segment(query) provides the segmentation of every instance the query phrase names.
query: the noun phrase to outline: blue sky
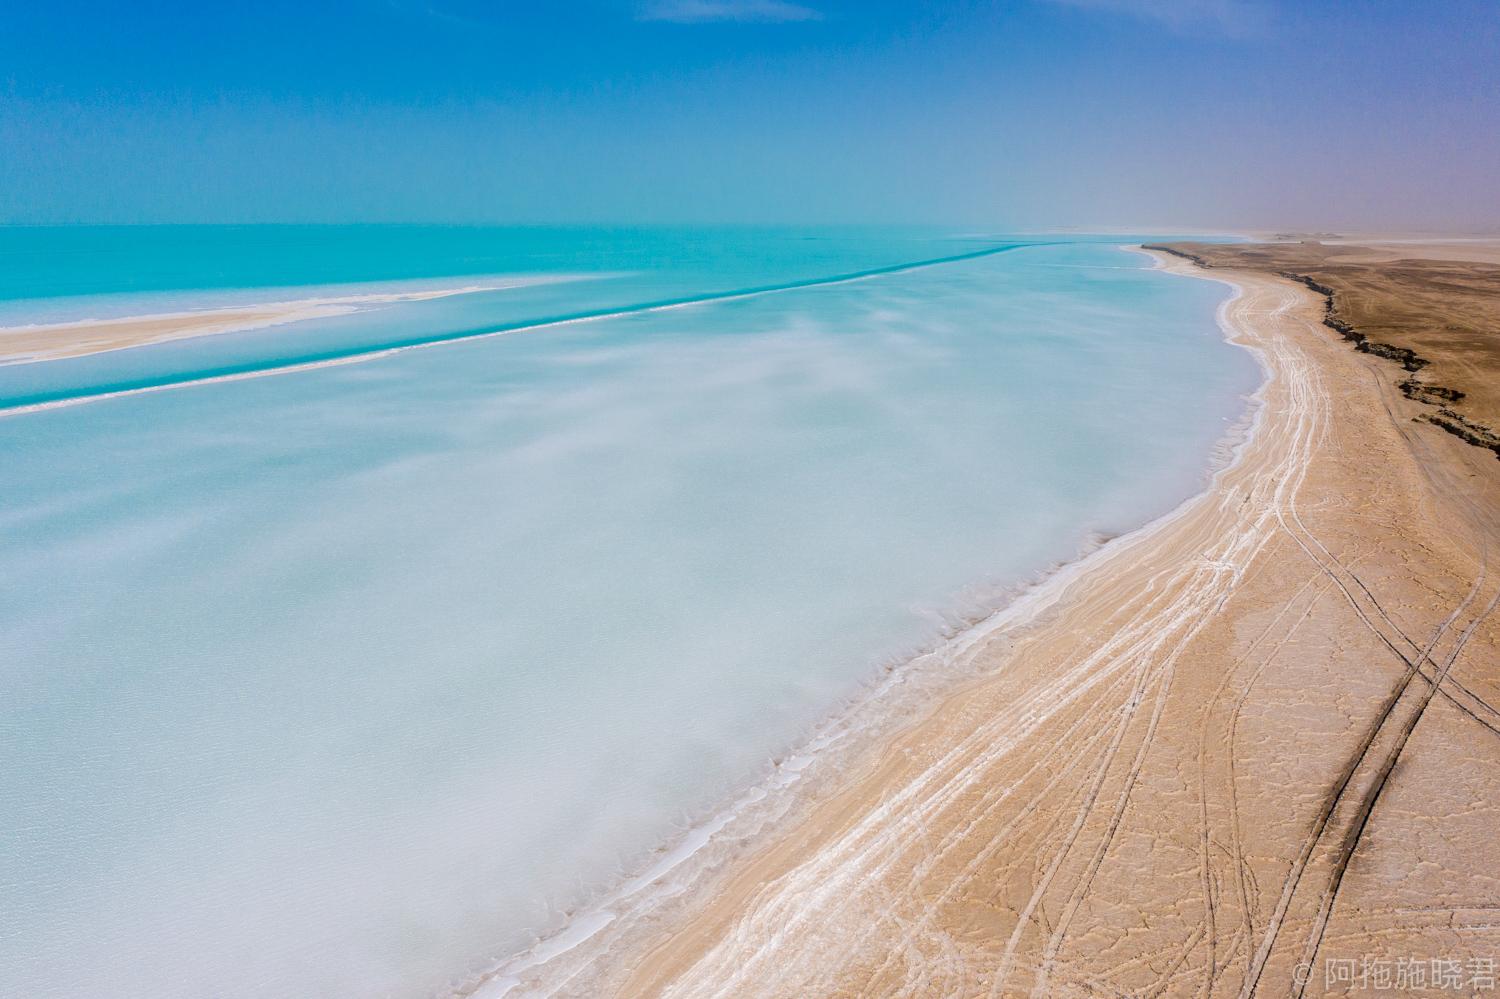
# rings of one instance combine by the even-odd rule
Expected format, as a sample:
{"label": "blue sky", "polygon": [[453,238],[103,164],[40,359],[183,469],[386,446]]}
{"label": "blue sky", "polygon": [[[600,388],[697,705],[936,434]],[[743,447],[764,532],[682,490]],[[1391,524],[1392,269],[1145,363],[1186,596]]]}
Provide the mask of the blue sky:
{"label": "blue sky", "polygon": [[589,222],[929,222],[994,226],[1369,226],[1495,228],[1500,222],[1500,7],[1490,0],[1277,3],[1273,0],[970,0],[946,4],[840,0],[566,0],[549,3],[453,0],[75,3],[13,4],[0,31],[0,222],[318,221]]}

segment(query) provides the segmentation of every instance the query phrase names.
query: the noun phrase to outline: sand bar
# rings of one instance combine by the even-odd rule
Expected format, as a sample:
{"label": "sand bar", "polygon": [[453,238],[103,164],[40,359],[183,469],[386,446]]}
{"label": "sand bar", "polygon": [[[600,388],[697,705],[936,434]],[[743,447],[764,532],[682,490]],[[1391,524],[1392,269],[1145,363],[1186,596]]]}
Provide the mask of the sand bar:
{"label": "sand bar", "polygon": [[0,327],[0,364],[55,360],[190,338],[247,331],[348,314],[397,303],[424,301],[481,292],[502,290],[558,280],[551,278],[505,279],[451,287],[317,297],[215,308],[67,322]]}

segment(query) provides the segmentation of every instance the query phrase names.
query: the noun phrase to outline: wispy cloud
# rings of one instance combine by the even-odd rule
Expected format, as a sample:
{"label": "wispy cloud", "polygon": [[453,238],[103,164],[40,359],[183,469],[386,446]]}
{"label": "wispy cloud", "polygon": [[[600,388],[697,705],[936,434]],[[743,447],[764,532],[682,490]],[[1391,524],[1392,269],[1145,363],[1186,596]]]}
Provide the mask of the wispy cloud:
{"label": "wispy cloud", "polygon": [[1111,12],[1156,21],[1176,31],[1210,31],[1221,34],[1239,36],[1258,34],[1268,27],[1270,10],[1257,0],[1048,0],[1057,5]]}
{"label": "wispy cloud", "polygon": [[638,19],[645,21],[660,21],[678,23],[742,22],[776,23],[821,20],[822,14],[815,9],[785,0],[649,0],[640,7]]}

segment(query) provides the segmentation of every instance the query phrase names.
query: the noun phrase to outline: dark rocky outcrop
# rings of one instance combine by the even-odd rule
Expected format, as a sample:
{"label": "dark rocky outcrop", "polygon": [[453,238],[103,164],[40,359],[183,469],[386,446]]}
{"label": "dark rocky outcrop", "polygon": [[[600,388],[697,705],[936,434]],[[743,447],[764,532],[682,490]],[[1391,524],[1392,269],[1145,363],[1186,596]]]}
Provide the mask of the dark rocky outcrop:
{"label": "dark rocky outcrop", "polygon": [[1363,340],[1356,345],[1356,349],[1362,352],[1368,353],[1401,363],[1408,372],[1416,372],[1429,363],[1426,359],[1420,358],[1413,350],[1367,340]]}
{"label": "dark rocky outcrop", "polygon": [[1367,336],[1339,317],[1336,309],[1334,289],[1320,283],[1309,276],[1280,270],[1279,275],[1302,284],[1325,298],[1323,324],[1339,333],[1346,340],[1352,342],[1357,350],[1401,363],[1407,371],[1415,372],[1430,363],[1410,349],[1370,340]]}
{"label": "dark rocky outcrop", "polygon": [[[1398,383],[1398,388],[1407,399],[1438,408],[1436,413],[1425,413],[1413,419],[1431,424],[1473,445],[1490,450],[1500,459],[1500,435],[1484,425],[1468,419],[1447,406],[1463,399],[1466,393],[1445,386],[1424,384],[1414,377],[1409,377]],[[1306,274],[1288,270],[1276,270],[1276,275],[1301,284],[1324,299],[1323,323],[1353,345],[1356,350],[1399,363],[1407,372],[1416,373],[1431,363],[1412,349],[1372,340],[1341,317],[1338,312],[1335,289]],[[1188,260],[1205,269],[1214,268],[1214,264],[1201,256],[1169,245],[1149,244],[1142,248],[1166,253]]]}
{"label": "dark rocky outcrop", "polygon": [[[1413,419],[1434,425],[1472,445],[1491,450],[1500,459],[1500,436],[1484,426],[1469,420],[1443,404],[1457,402],[1465,396],[1462,391],[1442,386],[1423,384],[1409,377],[1398,384],[1404,396],[1415,401],[1440,407],[1436,414],[1423,414]],[[1409,373],[1418,371],[1430,363],[1410,349],[1373,341],[1337,316],[1334,290],[1305,275],[1280,271],[1283,276],[1303,284],[1325,297],[1324,324],[1340,333],[1344,339],[1353,342],[1357,350],[1400,363]]]}
{"label": "dark rocky outcrop", "polygon": [[1210,269],[1213,265],[1202,257],[1162,244],[1144,244],[1141,249],[1163,252],[1188,260],[1205,269]]}
{"label": "dark rocky outcrop", "polygon": [[1454,411],[1445,407],[1434,414],[1425,413],[1413,419],[1434,425],[1470,444],[1490,450],[1500,459],[1500,436],[1483,426],[1468,420]]}
{"label": "dark rocky outcrop", "polygon": [[1439,406],[1445,403],[1456,402],[1464,398],[1465,392],[1441,386],[1423,384],[1412,377],[1398,383],[1398,387],[1406,398],[1429,405]]}

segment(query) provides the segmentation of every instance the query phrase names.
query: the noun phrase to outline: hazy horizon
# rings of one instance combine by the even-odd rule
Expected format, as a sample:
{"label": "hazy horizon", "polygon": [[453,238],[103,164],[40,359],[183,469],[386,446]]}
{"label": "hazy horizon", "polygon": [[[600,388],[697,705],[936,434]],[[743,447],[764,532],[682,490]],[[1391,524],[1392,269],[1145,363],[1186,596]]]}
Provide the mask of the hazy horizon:
{"label": "hazy horizon", "polygon": [[1473,0],[1417,10],[1395,2],[1295,4],[1255,0],[1030,0],[952,3],[937,9],[844,0],[584,0],[543,11],[493,9],[475,0],[390,0],[316,5],[273,2],[242,13],[169,2],[127,12],[88,2],[13,11],[1,42],[0,223],[404,223],[473,224],[910,223],[1024,229],[1389,229],[1479,232],[1500,228],[1500,99],[1490,77],[1500,61],[1500,10]]}

